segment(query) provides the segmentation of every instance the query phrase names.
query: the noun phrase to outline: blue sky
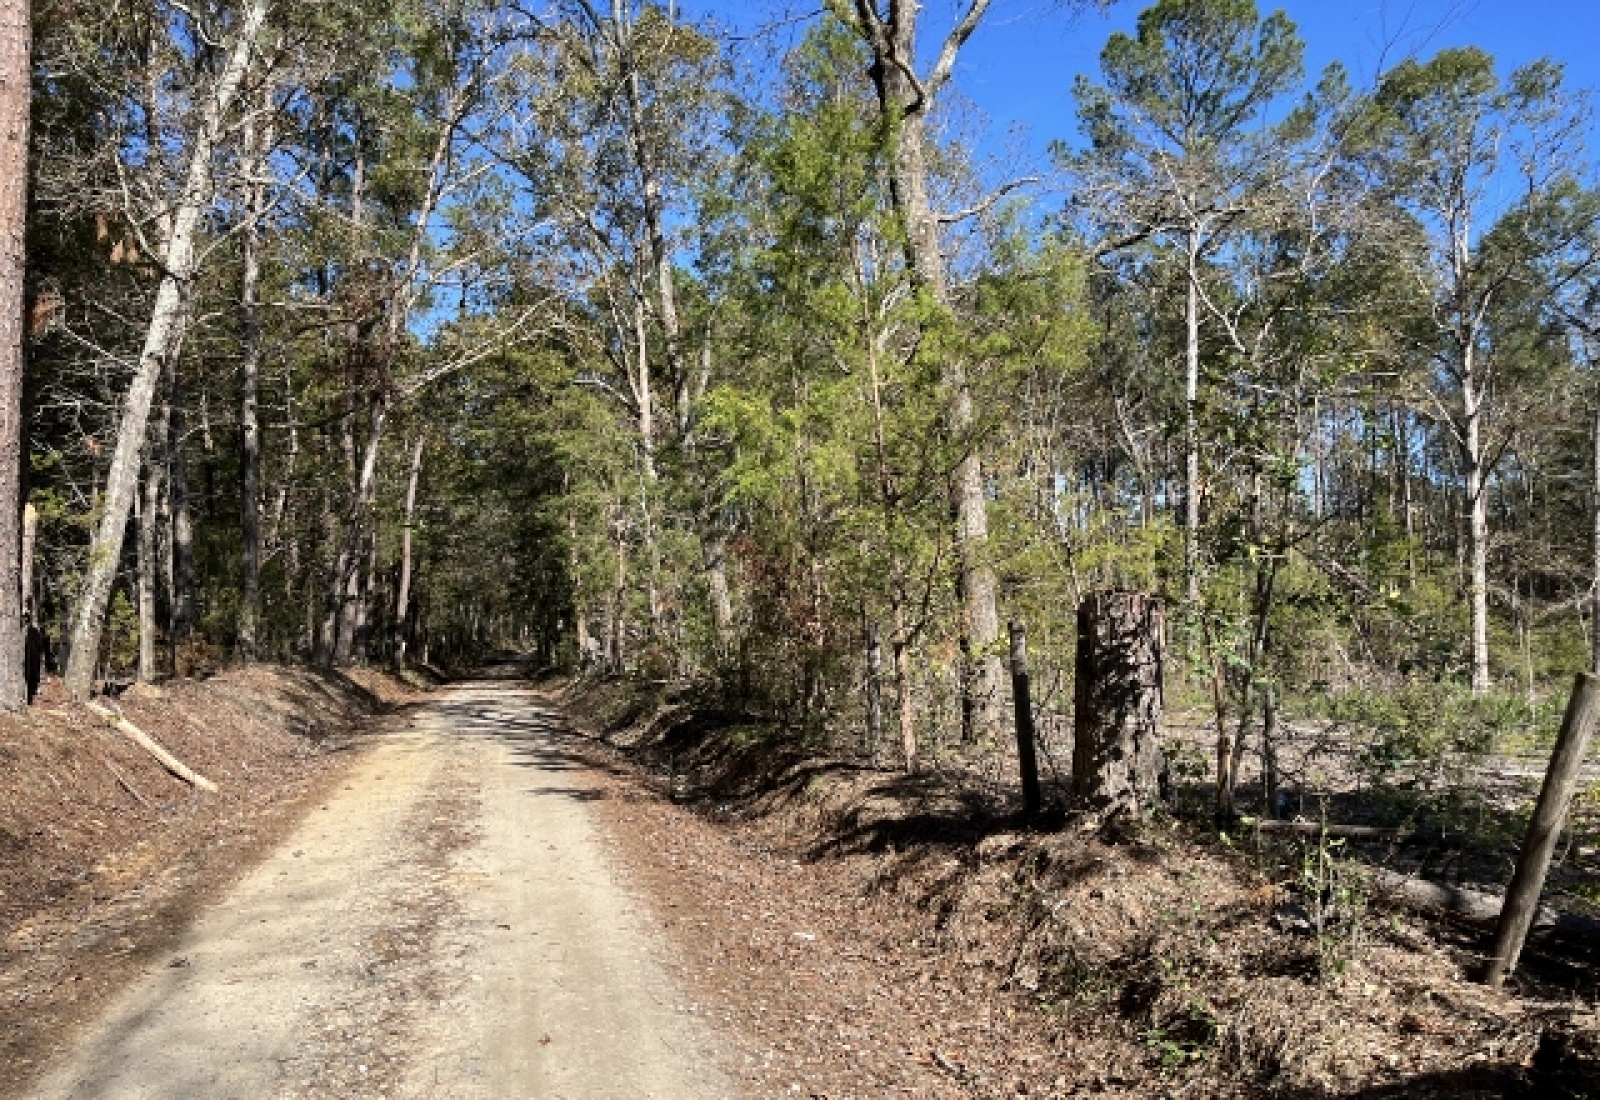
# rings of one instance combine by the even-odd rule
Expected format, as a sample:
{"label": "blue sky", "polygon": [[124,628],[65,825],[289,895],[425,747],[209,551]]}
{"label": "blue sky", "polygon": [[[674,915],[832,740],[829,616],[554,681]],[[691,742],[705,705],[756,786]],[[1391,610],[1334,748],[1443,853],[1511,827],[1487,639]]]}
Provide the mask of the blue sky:
{"label": "blue sky", "polygon": [[[1306,43],[1308,72],[1317,72],[1334,59],[1344,63],[1357,87],[1369,84],[1380,70],[1407,55],[1427,56],[1442,47],[1475,44],[1494,55],[1505,70],[1545,55],[1566,63],[1571,83],[1600,89],[1600,0],[1290,0],[1276,4],[1257,1],[1263,12],[1282,8],[1296,22]],[[1099,52],[1113,30],[1132,30],[1143,3],[1117,3],[1108,14],[1066,15],[1059,0],[993,0],[992,10],[963,53],[955,79],[961,91],[988,119],[984,149],[1000,159],[1020,153],[1042,159],[1051,140],[1075,138],[1070,87],[1077,73],[1097,74]],[[786,11],[816,11],[820,0],[679,0],[687,15],[710,13],[726,25],[747,31]],[[959,0],[924,0],[924,25],[930,41],[923,52],[929,57],[957,10]],[[797,32],[778,32],[780,41]]]}

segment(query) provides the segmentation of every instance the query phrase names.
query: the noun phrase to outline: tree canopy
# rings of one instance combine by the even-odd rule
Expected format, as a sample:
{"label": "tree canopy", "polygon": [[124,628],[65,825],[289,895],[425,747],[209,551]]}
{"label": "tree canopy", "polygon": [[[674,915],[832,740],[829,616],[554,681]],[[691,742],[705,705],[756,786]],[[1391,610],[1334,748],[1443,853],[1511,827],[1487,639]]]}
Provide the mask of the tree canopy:
{"label": "tree canopy", "polygon": [[1028,626],[1039,680],[1068,699],[1076,604],[1096,588],[1141,588],[1174,604],[1173,691],[1214,716],[1223,809],[1244,747],[1286,708],[1379,683],[1429,682],[1531,696],[1591,660],[1600,633],[1595,182],[1587,151],[1588,101],[1550,60],[1507,72],[1474,47],[1403,60],[1361,90],[1336,66],[1308,77],[1298,28],[1247,0],[1158,0],[1103,47],[1098,75],[1079,77],[1053,165],[1062,189],[996,177],[974,158],[956,89],[959,53],[991,16],[986,0],[960,4],[947,26],[917,27],[917,5],[829,3],[775,59],[657,2],[410,0],[136,2],[97,6],[48,1],[36,7],[26,289],[26,496],[39,520],[24,593],[56,643],[73,692],[235,660],[453,662],[511,645],[554,665],[698,684],[726,702],[903,762],[991,745],[1002,722],[1002,623]]}

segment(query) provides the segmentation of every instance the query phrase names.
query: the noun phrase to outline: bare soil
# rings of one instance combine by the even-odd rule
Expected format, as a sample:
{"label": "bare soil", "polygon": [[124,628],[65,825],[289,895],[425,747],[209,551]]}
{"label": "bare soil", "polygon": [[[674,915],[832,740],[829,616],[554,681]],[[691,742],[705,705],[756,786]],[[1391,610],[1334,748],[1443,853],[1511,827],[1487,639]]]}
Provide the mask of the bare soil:
{"label": "bare soil", "polygon": [[409,701],[419,693],[375,671],[332,676],[302,669],[261,666],[224,670],[206,678],[131,689],[116,700],[125,716],[220,788],[216,794],[198,794],[86,709],[66,702],[59,680],[49,678],[29,712],[0,718],[0,1097],[19,1097],[49,1059],[136,974],[169,951],[193,916],[283,836],[313,798],[335,783],[362,747],[363,718]]}
{"label": "bare soil", "polygon": [[1353,860],[1312,843],[1266,848],[1176,819],[1114,837],[1078,832],[1065,819],[1042,831],[1023,830],[1000,802],[956,773],[910,778],[805,751],[772,731],[697,714],[691,705],[657,706],[626,687],[584,684],[564,692],[597,760],[636,771],[605,806],[616,841],[681,950],[681,971],[740,1039],[753,1095],[829,1097],[1170,1096],[1413,1097],[1590,1096],[1600,1063],[1534,1064],[1544,1032],[1576,1030],[1593,1047],[1597,993],[1593,962],[1534,945],[1513,994],[1492,994],[1472,979],[1486,945],[1481,936],[1389,910],[1364,894]]}

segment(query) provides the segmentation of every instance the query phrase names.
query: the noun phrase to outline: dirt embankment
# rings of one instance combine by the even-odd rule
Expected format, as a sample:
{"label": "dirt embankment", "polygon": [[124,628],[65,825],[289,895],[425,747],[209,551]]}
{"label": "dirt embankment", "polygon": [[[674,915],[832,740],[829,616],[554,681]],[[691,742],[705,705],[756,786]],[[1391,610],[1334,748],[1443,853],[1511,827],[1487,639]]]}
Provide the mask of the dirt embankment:
{"label": "dirt embankment", "polygon": [[0,716],[0,1098],[17,1094],[66,1035],[143,965],[161,956],[198,908],[234,879],[296,819],[305,802],[337,779],[360,745],[361,719],[409,700],[416,692],[376,672],[330,675],[303,669],[256,667],[127,691],[116,702],[126,717],[220,789],[212,794],[196,792],[85,708],[66,702],[58,681],[47,681],[33,708],[21,716]]}
{"label": "dirt embankment", "polygon": [[[1114,839],[1073,830],[1070,819],[1045,832],[1019,829],[1005,797],[952,776],[906,777],[799,750],[770,730],[706,718],[686,705],[660,706],[621,687],[589,684],[563,693],[595,744],[648,770],[664,799],[613,805],[634,826],[617,834],[650,837],[630,853],[670,923],[685,925],[686,971],[708,1000],[734,1006],[727,1019],[743,1032],[765,1095],[978,1097],[1067,1095],[1360,1097],[1591,1096],[1600,1066],[1561,1054],[1595,1047],[1595,969],[1532,956],[1516,995],[1494,995],[1471,979],[1487,945],[1481,937],[1384,908],[1366,892],[1347,852],[1305,837],[1271,847],[1193,822],[1167,820]],[[1540,1040],[1547,1032],[1565,1037],[1560,1050]]]}

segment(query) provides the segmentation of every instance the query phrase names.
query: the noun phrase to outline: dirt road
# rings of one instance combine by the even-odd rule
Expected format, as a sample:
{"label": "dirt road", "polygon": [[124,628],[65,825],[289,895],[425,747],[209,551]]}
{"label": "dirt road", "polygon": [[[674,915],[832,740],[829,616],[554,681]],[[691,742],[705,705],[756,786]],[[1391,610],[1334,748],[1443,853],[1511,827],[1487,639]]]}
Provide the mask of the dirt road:
{"label": "dirt road", "polygon": [[599,795],[592,772],[560,747],[559,719],[512,679],[487,679],[458,686],[406,717],[284,844],[196,923],[168,963],[133,986],[35,1091],[40,1100],[161,1100],[182,1098],[357,1097],[713,1100],[734,1095],[722,1072],[723,1050],[661,968],[663,946],[596,834],[589,803]]}

